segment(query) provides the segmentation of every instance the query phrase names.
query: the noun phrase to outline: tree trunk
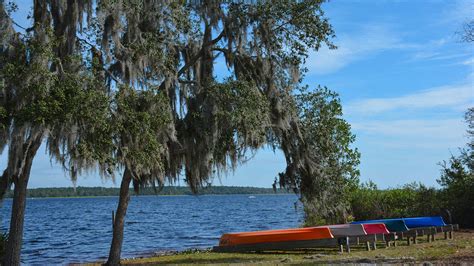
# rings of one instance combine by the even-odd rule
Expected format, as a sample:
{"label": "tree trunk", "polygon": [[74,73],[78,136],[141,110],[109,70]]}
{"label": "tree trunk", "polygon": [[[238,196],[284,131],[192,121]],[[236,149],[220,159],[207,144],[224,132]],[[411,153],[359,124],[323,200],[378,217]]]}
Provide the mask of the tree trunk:
{"label": "tree trunk", "polygon": [[125,168],[122,179],[121,184],[120,190],[119,201],[113,226],[113,234],[111,246],[108,259],[105,265],[119,265],[123,240],[124,224],[124,220],[126,213],[130,197],[129,192],[129,188],[132,176],[128,168]]}
{"label": "tree trunk", "polygon": [[21,179],[14,182],[14,196],[13,200],[12,209],[8,239],[6,247],[4,260],[3,265],[20,265],[20,259],[22,240],[23,236],[24,216],[26,204],[27,179]]}
{"label": "tree trunk", "polygon": [[20,260],[21,251],[23,236],[24,218],[26,205],[27,187],[34,157],[41,144],[42,137],[38,136],[38,138],[32,141],[31,146],[27,149],[25,158],[23,171],[20,175],[13,179],[14,185],[14,194],[12,206],[12,210],[10,224],[10,228],[8,234],[8,239],[4,256],[3,265],[20,265],[21,261]]}

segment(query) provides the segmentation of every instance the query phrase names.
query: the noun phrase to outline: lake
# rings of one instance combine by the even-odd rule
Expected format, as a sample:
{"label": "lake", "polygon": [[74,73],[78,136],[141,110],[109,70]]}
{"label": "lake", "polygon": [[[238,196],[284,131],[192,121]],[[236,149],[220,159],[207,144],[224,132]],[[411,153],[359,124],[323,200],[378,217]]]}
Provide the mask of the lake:
{"label": "lake", "polygon": [[[158,252],[181,250],[196,248],[208,248],[218,244],[219,237],[223,233],[229,232],[297,227],[301,224],[303,215],[301,208],[295,209],[296,195],[204,195],[202,196],[135,196],[131,198],[126,219],[124,241],[122,252],[122,258],[141,256]],[[108,254],[111,237],[111,213],[116,207],[119,197],[100,197],[96,198],[61,198],[27,199],[22,261],[27,264],[59,264],[105,260]],[[0,212],[2,230],[8,229],[12,199],[5,199]]]}

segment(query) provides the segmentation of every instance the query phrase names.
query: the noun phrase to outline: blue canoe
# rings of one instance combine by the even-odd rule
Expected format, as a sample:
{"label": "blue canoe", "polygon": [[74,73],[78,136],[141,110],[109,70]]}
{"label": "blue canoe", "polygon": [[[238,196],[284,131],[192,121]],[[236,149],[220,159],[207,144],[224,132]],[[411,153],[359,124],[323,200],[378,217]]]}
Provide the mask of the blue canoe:
{"label": "blue canoe", "polygon": [[[437,226],[435,227],[442,226],[446,226],[446,224],[441,216],[434,216],[430,217],[418,217],[406,218],[386,219],[372,220],[364,221],[352,222],[357,224],[370,223],[376,223],[374,222],[382,223],[386,223],[387,227],[389,227],[387,223],[390,223],[396,221],[403,221],[408,228],[430,227]],[[388,229],[391,231],[393,230]]]}
{"label": "blue canoe", "polygon": [[433,216],[431,217],[420,217],[406,218],[402,218],[405,222],[408,228],[428,227],[437,226],[435,227],[442,226],[446,226],[446,224],[441,216]]}

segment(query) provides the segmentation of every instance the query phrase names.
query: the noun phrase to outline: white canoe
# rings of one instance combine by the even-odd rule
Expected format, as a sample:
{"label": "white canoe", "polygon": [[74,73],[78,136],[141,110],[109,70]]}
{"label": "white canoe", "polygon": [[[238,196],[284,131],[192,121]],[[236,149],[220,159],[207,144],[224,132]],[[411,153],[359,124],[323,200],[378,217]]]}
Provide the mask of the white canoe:
{"label": "white canoe", "polygon": [[341,224],[337,225],[331,225],[321,226],[324,227],[328,227],[333,235],[335,237],[356,236],[360,236],[367,235],[367,234],[362,224]]}

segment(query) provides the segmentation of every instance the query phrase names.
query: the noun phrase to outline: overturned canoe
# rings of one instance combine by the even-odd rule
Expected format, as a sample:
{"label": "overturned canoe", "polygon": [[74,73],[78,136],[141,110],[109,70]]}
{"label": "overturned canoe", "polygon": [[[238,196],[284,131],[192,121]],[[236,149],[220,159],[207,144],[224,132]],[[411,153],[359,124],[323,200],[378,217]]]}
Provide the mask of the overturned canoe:
{"label": "overturned canoe", "polygon": [[390,233],[388,229],[384,223],[375,223],[371,224],[361,224],[368,235],[375,234],[388,234]]}
{"label": "overturned canoe", "polygon": [[229,246],[253,244],[263,243],[282,242],[300,241],[307,240],[328,239],[335,238],[328,227],[311,227],[309,228],[281,229],[279,230],[271,230],[248,232],[230,233],[222,235],[219,242],[219,246]]}
{"label": "overturned canoe", "polygon": [[409,229],[403,220],[404,219],[378,219],[380,220],[375,220],[357,221],[350,223],[353,224],[378,224],[383,223],[390,232],[401,232],[408,231]]}
{"label": "overturned canoe", "polygon": [[441,216],[433,216],[431,217],[420,217],[402,218],[409,229],[410,228],[429,227],[434,227],[444,226],[448,225],[446,224]]}
{"label": "overturned canoe", "polygon": [[332,235],[335,237],[358,236],[362,236],[367,234],[365,230],[364,229],[363,225],[359,224],[340,224],[338,225],[334,225],[320,226],[323,227],[328,227],[331,231]]}

